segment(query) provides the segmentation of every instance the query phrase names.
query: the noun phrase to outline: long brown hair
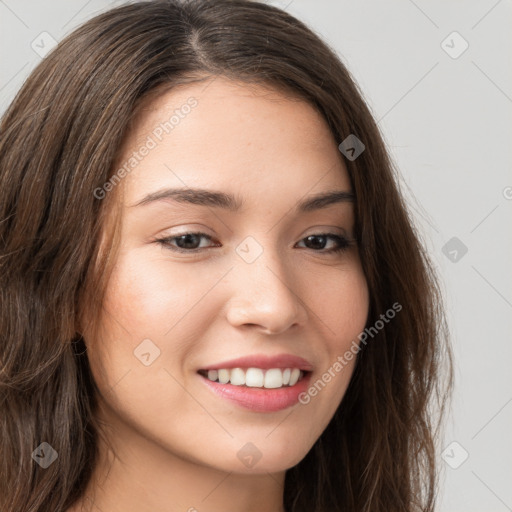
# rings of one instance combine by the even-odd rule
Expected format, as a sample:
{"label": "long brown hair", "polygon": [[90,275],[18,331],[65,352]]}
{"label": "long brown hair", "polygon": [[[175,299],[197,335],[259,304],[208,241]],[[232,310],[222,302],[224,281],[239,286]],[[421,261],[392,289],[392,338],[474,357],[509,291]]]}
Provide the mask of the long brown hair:
{"label": "long brown hair", "polygon": [[[101,199],[93,192],[104,185],[115,172],[116,159],[138,105],[159,90],[220,75],[242,82],[270,86],[310,102],[322,115],[339,143],[352,133],[366,146],[359,158],[345,160],[356,201],[356,235],[370,294],[369,329],[396,302],[403,309],[361,349],[349,388],[331,422],[305,458],[286,473],[284,496],[286,512],[405,512],[434,510],[437,481],[436,444],[447,394],[451,387],[451,356],[437,279],[397,188],[395,170],[375,122],[354,80],[334,51],[301,22],[280,9],[251,0],[172,0],[131,3],[105,12],[81,26],[59,44],[32,73],[4,115],[0,129],[0,510],[15,512],[64,511],[82,496],[97,461],[100,427],[95,420],[96,394],[79,322],[86,308],[91,318],[99,317],[102,299],[117,250],[119,211],[115,190]],[[33,451],[45,441],[57,451],[58,461],[43,470],[32,458]]]}

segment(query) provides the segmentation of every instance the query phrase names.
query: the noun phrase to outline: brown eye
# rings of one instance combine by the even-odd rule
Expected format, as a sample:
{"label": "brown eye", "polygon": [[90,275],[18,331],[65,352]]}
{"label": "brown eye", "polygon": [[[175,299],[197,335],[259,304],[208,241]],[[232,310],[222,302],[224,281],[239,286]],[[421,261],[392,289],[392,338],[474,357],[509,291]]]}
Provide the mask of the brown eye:
{"label": "brown eye", "polygon": [[[350,242],[344,237],[337,235],[333,233],[326,233],[324,234],[316,234],[306,237],[301,241],[305,241],[306,248],[319,252],[329,253],[342,251],[346,249],[350,246]],[[325,250],[329,240],[334,240],[336,245],[326,250]]]}
{"label": "brown eye", "polygon": [[180,252],[195,252],[208,247],[202,246],[201,248],[201,239],[206,239],[211,241],[212,237],[204,233],[196,232],[191,232],[163,238],[155,241],[164,247],[168,249]]}

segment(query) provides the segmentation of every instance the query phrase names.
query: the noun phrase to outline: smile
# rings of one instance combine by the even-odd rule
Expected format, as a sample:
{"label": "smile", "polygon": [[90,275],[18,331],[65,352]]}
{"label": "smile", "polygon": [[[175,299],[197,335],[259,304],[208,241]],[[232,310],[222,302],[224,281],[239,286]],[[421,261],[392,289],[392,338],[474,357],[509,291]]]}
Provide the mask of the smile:
{"label": "smile", "polygon": [[246,369],[240,368],[199,370],[198,374],[206,387],[218,398],[225,400],[238,407],[258,413],[268,413],[280,411],[298,404],[300,395],[307,390],[312,372],[293,368],[271,368],[266,370],[259,368],[251,367]]}
{"label": "smile", "polygon": [[231,369],[226,369],[200,370],[199,373],[211,381],[223,384],[230,384],[234,386],[242,386],[254,388],[259,388],[274,389],[293,386],[304,377],[305,372],[297,368],[288,368],[284,369],[278,368],[265,369],[257,368],[233,368]]}

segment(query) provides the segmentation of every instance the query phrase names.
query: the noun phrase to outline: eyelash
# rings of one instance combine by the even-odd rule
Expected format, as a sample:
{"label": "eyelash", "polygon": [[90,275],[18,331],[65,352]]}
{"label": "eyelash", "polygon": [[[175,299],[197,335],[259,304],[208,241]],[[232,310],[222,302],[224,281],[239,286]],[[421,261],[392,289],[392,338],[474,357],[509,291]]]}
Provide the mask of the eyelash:
{"label": "eyelash", "polygon": [[[193,254],[213,247],[190,249],[184,249],[172,246],[170,242],[181,237],[189,235],[193,235],[206,238],[211,241],[214,239],[206,233],[198,232],[187,232],[179,235],[154,240],[154,242],[174,252],[186,253]],[[327,237],[338,241],[339,246],[332,249],[327,250],[319,249],[321,250],[309,249],[315,252],[325,254],[332,254],[341,253],[349,249],[354,243],[354,241],[334,233],[320,233],[309,235],[301,240],[302,241],[310,237]]]}

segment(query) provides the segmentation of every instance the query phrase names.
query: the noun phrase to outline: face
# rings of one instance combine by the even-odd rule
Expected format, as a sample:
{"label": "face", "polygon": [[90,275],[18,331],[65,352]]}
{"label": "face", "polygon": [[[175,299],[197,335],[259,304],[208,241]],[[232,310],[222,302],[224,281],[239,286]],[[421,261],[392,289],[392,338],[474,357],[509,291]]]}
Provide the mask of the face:
{"label": "face", "polygon": [[118,428],[118,436],[143,437],[168,456],[228,472],[259,473],[283,471],[298,463],[315,443],[340,405],[354,368],[355,358],[333,369],[364,328],[368,310],[368,292],[354,237],[354,215],[350,181],[336,142],[322,117],[308,104],[278,92],[218,79],[174,89],[153,100],[137,117],[119,161],[123,197],[121,245],[105,299],[98,338],[86,340],[92,373],[102,394],[104,417]]}

